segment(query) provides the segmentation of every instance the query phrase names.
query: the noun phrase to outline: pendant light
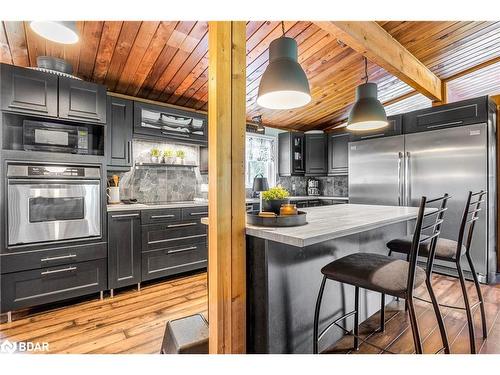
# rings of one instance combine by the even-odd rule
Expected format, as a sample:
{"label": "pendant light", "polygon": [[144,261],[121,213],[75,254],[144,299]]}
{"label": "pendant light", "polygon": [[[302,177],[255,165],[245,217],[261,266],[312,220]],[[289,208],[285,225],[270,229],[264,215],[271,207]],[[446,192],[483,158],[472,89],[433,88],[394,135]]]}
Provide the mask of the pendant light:
{"label": "pendant light", "polygon": [[377,84],[368,82],[368,77],[367,60],[365,56],[365,83],[360,85],[356,89],[356,101],[349,114],[347,126],[347,130],[362,131],[375,130],[387,126],[388,124],[386,113],[384,108],[380,101],[377,98]]}
{"label": "pendant light", "polygon": [[298,50],[297,43],[293,38],[285,37],[284,22],[282,22],[282,29],[283,35],[279,38],[272,41],[269,47],[269,63],[261,79],[259,86],[257,102],[259,106],[271,109],[290,109],[300,107],[309,103],[311,99],[309,84],[308,79],[298,61]]}
{"label": "pendant light", "polygon": [[79,38],[77,30],[75,21],[31,21],[30,26],[33,31],[44,38],[57,43],[66,44],[74,44],[78,42]]}

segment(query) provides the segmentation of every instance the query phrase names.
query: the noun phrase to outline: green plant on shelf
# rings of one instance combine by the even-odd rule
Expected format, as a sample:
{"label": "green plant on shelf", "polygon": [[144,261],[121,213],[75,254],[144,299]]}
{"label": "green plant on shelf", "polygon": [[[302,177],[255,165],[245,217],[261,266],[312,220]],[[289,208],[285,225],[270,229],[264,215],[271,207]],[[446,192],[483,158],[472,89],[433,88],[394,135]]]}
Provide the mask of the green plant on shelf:
{"label": "green plant on shelf", "polygon": [[150,152],[151,157],[156,158],[160,157],[161,153],[159,149],[157,148],[152,148]]}
{"label": "green plant on shelf", "polygon": [[273,200],[280,200],[285,199],[289,197],[289,193],[287,190],[280,186],[275,186],[277,187],[273,187],[266,191],[262,192],[262,197],[263,199],[268,201]]}
{"label": "green plant on shelf", "polygon": [[174,156],[173,150],[169,149],[167,149],[163,152],[163,156],[166,158],[170,158]]}

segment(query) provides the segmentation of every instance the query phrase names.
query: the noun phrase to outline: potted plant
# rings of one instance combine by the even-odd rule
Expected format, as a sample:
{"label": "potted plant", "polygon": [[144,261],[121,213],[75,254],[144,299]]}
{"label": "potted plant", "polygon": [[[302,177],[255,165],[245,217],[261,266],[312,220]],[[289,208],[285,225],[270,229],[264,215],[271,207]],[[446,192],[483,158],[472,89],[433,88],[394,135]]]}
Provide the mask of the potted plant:
{"label": "potted plant", "polygon": [[175,163],[175,159],[173,151],[171,149],[167,149],[163,152],[164,162],[164,163],[169,164],[173,164]]}
{"label": "potted plant", "polygon": [[160,161],[161,152],[160,151],[158,148],[154,147],[155,148],[152,148],[150,152],[151,162],[154,163],[159,163]]}
{"label": "potted plant", "polygon": [[185,151],[183,150],[178,150],[176,151],[177,163],[180,164],[184,164],[185,155]]}
{"label": "potted plant", "polygon": [[268,211],[276,213],[278,216],[280,213],[280,209],[281,205],[289,203],[289,192],[285,189],[280,186],[275,187],[271,188],[266,191],[262,192],[263,206],[263,211]]}

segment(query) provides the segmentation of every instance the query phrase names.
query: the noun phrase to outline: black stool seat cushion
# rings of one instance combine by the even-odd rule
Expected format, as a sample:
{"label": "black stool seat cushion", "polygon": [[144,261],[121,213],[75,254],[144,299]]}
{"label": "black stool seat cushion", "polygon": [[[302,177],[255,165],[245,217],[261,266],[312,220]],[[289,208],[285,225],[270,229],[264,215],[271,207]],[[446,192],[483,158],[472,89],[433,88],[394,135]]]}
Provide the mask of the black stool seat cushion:
{"label": "black stool seat cushion", "polygon": [[[375,291],[395,296],[403,297],[406,295],[409,263],[403,260],[396,259],[385,255],[370,253],[354,253],[341,258],[330,263],[323,267],[321,272],[329,279]],[[421,268],[417,266],[414,284],[415,288],[422,284],[426,280],[425,271]]]}
{"label": "black stool seat cushion", "polygon": [[[448,260],[452,260],[456,259],[456,252],[458,244],[457,241],[442,238],[438,238],[436,246],[435,256],[437,259]],[[387,247],[394,252],[408,254],[411,250],[412,241],[412,237],[405,237],[392,240],[387,243]],[[419,251],[419,256],[428,256],[429,253],[430,241],[421,243]],[[466,250],[465,246],[462,245],[461,250],[460,256],[464,255]]]}

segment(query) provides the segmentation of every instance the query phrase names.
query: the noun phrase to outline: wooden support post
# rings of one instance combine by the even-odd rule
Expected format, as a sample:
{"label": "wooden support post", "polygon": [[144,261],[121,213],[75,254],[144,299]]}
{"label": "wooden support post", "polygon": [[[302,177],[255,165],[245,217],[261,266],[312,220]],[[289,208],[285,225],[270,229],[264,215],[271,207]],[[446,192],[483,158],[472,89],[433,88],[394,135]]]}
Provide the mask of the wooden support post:
{"label": "wooden support post", "polygon": [[209,128],[209,263],[208,269],[209,303],[209,352],[213,354],[218,353],[246,353],[246,273],[245,250],[245,188],[244,184],[246,84],[246,22],[214,21],[209,23],[209,106],[208,110]]}

